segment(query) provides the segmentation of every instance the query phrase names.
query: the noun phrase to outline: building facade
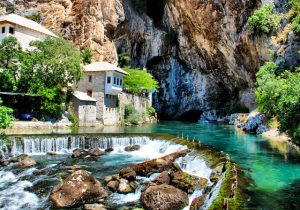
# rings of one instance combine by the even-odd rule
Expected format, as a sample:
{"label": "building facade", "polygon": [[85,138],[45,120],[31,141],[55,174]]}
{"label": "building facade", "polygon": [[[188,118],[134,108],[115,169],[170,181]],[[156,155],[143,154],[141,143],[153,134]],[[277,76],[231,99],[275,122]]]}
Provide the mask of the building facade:
{"label": "building facade", "polygon": [[33,21],[15,14],[10,14],[8,15],[0,16],[0,41],[1,41],[9,36],[15,36],[19,43],[20,43],[23,50],[31,48],[30,47],[30,43],[33,41],[39,41],[43,40],[48,37],[57,37],[54,33],[47,29],[43,26]]}
{"label": "building facade", "polygon": [[[96,120],[105,125],[114,125],[119,123],[121,118],[119,108],[119,94],[122,94],[123,86],[124,76],[128,75],[128,73],[117,67],[109,63],[105,62],[95,62],[84,67],[84,75],[81,81],[75,87],[77,91],[83,94],[96,100]],[[82,115],[77,117],[82,118]]]}

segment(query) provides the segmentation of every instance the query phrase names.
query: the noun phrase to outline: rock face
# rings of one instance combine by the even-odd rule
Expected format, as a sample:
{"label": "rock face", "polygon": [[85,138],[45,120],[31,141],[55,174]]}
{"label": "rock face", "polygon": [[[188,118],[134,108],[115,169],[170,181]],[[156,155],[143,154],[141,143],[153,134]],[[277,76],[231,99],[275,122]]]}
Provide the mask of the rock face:
{"label": "rock face", "polygon": [[105,190],[101,185],[101,184],[96,178],[86,171],[80,170],[75,172],[66,178],[62,184],[57,186],[52,190],[50,198],[54,205],[58,208],[68,208],[82,204],[93,202],[97,202],[98,200],[107,196],[107,192]]}
{"label": "rock face", "polygon": [[177,209],[181,209],[186,206],[188,205],[188,197],[186,193],[172,186],[163,184],[164,185],[152,186],[148,188],[142,193],[141,197],[141,201],[145,208],[148,209],[172,210]]}
{"label": "rock face", "polygon": [[[255,107],[253,93],[256,72],[263,61],[270,59],[268,52],[270,46],[278,52],[276,63],[294,67],[299,61],[300,57],[295,57],[300,48],[300,39],[291,31],[282,45],[271,43],[271,38],[254,39],[250,36],[247,24],[247,19],[259,5],[271,2],[266,0],[253,1],[245,0],[217,0],[211,1],[187,0],[171,0],[165,5],[163,19],[154,22],[147,12],[135,9],[129,0],[38,0],[19,1],[3,0],[0,4],[0,14],[5,14],[13,11],[18,14],[25,16],[41,13],[41,23],[50,29],[75,42],[80,48],[89,47],[94,51],[94,61],[104,60],[113,63],[117,63],[117,54],[129,55],[133,59],[131,65],[138,67],[147,67],[160,82],[161,90],[154,98],[155,105],[159,112],[160,117],[177,118],[199,118],[203,112],[208,113],[214,110],[219,111],[227,102],[240,101],[251,109]],[[276,9],[280,13],[286,0],[273,1]]]}

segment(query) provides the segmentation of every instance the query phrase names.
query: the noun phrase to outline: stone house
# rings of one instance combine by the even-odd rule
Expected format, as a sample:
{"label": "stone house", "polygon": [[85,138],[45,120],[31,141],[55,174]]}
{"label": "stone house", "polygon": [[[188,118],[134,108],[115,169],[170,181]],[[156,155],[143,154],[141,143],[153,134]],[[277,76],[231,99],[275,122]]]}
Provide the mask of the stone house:
{"label": "stone house", "polygon": [[43,40],[48,37],[57,37],[54,33],[47,29],[43,26],[33,21],[15,14],[10,14],[8,15],[0,16],[0,42],[4,39],[9,36],[15,36],[19,43],[20,43],[23,50],[28,49],[29,49],[30,45],[30,42],[35,41],[39,41]]}
{"label": "stone house", "polygon": [[[81,112],[76,112],[80,121],[79,124],[84,125],[91,124],[93,117],[90,115],[94,114],[97,121],[105,125],[112,125],[119,124],[121,116],[119,109],[119,94],[121,94],[123,89],[123,82],[124,76],[129,75],[128,73],[114,65],[106,62],[95,62],[84,67],[84,75],[82,79],[75,87],[76,91],[73,98],[73,102],[74,110],[86,110]],[[86,111],[90,109],[90,108],[84,106],[92,106],[93,102],[97,102],[95,104],[96,113],[87,113]],[[79,95],[82,97],[77,97]]]}

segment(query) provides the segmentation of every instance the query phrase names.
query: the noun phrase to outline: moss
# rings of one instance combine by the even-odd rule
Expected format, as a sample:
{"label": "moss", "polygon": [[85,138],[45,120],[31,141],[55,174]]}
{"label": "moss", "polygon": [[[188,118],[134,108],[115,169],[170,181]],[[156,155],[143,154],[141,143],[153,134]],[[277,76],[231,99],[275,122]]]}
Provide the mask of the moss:
{"label": "moss", "polygon": [[234,198],[230,198],[231,188],[232,185],[234,181],[232,177],[233,177],[233,175],[232,168],[234,163],[226,163],[226,174],[224,178],[218,195],[211,205],[208,209],[211,210],[218,210],[223,209],[224,198],[228,199],[228,205],[229,209],[233,210],[237,210],[246,209],[246,203],[247,199],[245,195],[245,191],[246,187],[244,186],[248,185],[248,183],[245,178],[243,173],[237,164],[236,166],[238,173],[238,186],[235,192]]}

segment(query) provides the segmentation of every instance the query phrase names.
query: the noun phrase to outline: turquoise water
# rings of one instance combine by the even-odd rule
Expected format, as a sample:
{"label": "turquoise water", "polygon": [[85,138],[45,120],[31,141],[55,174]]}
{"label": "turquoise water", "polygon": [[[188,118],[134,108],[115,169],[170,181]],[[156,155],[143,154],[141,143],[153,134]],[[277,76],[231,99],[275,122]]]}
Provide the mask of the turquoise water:
{"label": "turquoise water", "polygon": [[287,153],[290,150],[283,145],[272,142],[259,136],[247,134],[236,129],[233,126],[223,125],[175,122],[162,122],[156,125],[136,127],[129,127],[124,130],[127,133],[157,132],[183,136],[190,139],[194,139],[212,147],[220,151],[230,154],[231,158],[245,169],[248,169],[250,175],[254,181],[256,186],[252,190],[252,201],[250,202],[254,209],[300,209],[300,160],[297,156],[289,157]]}

